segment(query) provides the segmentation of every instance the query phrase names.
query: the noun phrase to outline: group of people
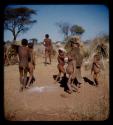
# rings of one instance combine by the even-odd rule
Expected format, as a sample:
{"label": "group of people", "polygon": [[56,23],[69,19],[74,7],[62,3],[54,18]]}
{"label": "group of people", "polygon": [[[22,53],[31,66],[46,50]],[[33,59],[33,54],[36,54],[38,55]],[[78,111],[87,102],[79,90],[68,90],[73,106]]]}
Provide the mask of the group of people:
{"label": "group of people", "polygon": [[[20,81],[21,86],[20,88],[21,92],[24,88],[29,88],[33,80],[35,81],[34,75],[35,63],[35,56],[36,54],[34,50],[33,49],[33,43],[28,43],[27,39],[22,39],[22,46],[20,46],[19,45],[18,50],[17,54],[18,52],[19,61],[19,65]],[[27,79],[27,74],[29,71],[29,79]]]}
{"label": "group of people", "polygon": [[[66,53],[64,49],[63,48],[59,48],[58,53],[59,53],[57,58],[58,62],[58,63],[57,67],[59,72],[56,78],[56,82],[57,80],[61,75],[61,73],[63,73],[65,78],[66,74],[70,77],[68,77],[67,87],[68,87],[67,91],[70,95],[73,91],[79,91],[77,90],[81,87],[80,86],[84,81],[81,75],[81,68],[83,60],[83,58],[80,52],[80,42],[79,42],[77,37],[76,37],[71,40],[70,39],[71,45],[71,49],[70,51]],[[100,69],[101,62],[100,64],[100,57],[97,53],[96,55],[95,53],[93,62],[92,64],[91,73],[93,76],[94,81],[94,85],[98,86],[98,78],[100,71],[101,67]],[[77,84],[74,83],[75,79],[76,79]],[[65,64],[67,64],[66,68],[65,65]]]}
{"label": "group of people", "polygon": [[[84,82],[82,77],[81,74],[81,68],[83,60],[83,58],[81,54],[80,53],[80,43],[79,43],[77,38],[76,37],[71,40],[70,39],[71,45],[71,50],[68,52],[66,52],[64,48],[59,47],[58,52],[58,58],[57,56],[58,63],[57,67],[59,72],[55,80],[56,83],[61,76],[62,73],[66,78],[68,74],[67,88],[68,87],[67,91],[70,95],[73,91],[78,91],[78,88],[80,88],[80,85]],[[18,55],[19,63],[20,83],[21,87],[20,88],[21,92],[24,88],[29,88],[32,83],[36,80],[34,76],[34,71],[36,63],[36,53],[33,48],[34,48],[34,44],[32,43],[28,43],[27,39],[22,39],[21,44],[23,45],[19,46],[18,47],[17,51]],[[46,34],[45,37],[44,41],[43,39],[43,44],[45,47],[45,65],[50,64],[51,64],[51,53],[53,48],[52,44],[52,40],[50,39],[48,34]],[[100,70],[100,58],[98,54],[96,54],[95,56],[94,54],[94,59],[91,70],[91,74],[93,74],[93,77],[96,85],[98,85],[98,77]],[[76,78],[77,82],[77,83],[75,86],[74,82]],[[49,63],[47,63],[47,57],[49,57]],[[27,75],[29,72],[29,77],[27,77]]]}

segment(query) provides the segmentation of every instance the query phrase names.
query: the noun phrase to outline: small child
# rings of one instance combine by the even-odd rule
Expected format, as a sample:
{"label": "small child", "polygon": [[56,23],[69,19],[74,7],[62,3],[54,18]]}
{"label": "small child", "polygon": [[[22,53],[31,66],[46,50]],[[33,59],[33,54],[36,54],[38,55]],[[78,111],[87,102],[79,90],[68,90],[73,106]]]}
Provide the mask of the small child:
{"label": "small child", "polygon": [[57,69],[58,67],[59,73],[56,78],[56,82],[60,77],[62,72],[64,75],[65,77],[66,75],[64,66],[65,64],[65,59],[64,61],[65,57],[65,50],[63,48],[59,48],[58,53],[59,53],[57,58],[58,62]]}
{"label": "small child", "polygon": [[93,73],[93,78],[96,85],[97,87],[99,83],[98,80],[98,79],[101,69],[101,64],[100,60],[101,60],[99,55],[97,53],[96,55],[95,53],[94,58],[91,70],[91,76]]}

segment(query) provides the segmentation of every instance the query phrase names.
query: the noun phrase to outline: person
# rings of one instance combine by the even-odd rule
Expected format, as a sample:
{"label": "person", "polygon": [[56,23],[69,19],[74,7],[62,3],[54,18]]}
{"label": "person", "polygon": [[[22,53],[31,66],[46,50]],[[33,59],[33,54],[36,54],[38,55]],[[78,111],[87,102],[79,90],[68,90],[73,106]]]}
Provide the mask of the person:
{"label": "person", "polygon": [[9,65],[8,53],[8,49],[6,43],[4,41],[4,65]]}
{"label": "person", "polygon": [[[76,38],[70,40],[71,44],[71,50],[67,53],[68,61],[68,65],[66,71],[69,75],[69,78],[67,84],[69,90],[68,93],[71,94],[72,92],[72,82],[70,81],[74,81],[75,77],[77,80],[77,87],[80,88],[80,84],[83,83],[83,79],[81,75],[81,67],[83,59],[82,55],[80,53],[80,48],[79,47],[80,45]],[[76,89],[78,88],[73,87]]]}
{"label": "person", "polygon": [[77,38],[76,40],[76,37],[70,41],[71,43],[71,49],[68,55],[70,55],[70,59],[71,57],[75,63],[76,61],[75,65],[76,75],[75,75],[78,82],[77,87],[80,88],[80,84],[82,84],[84,82],[82,77],[81,74],[81,68],[83,60],[83,58],[81,54],[80,53],[80,43],[79,43]]}
{"label": "person", "polygon": [[91,71],[91,75],[93,75],[93,79],[95,83],[96,86],[98,86],[99,82],[98,83],[98,79],[100,72],[101,66],[100,57],[97,53],[96,55],[95,53],[94,58],[92,65]]}
{"label": "person", "polygon": [[30,75],[27,83],[26,88],[29,88],[32,82],[30,81],[34,80],[35,82],[34,72],[36,61],[35,57],[36,53],[33,49],[33,43],[28,43],[29,52],[28,65],[28,70]]}
{"label": "person", "polygon": [[[60,78],[62,72],[65,78],[66,74],[64,67],[65,63],[65,59],[64,61],[65,57],[65,50],[63,48],[59,48],[58,51],[58,58],[57,56],[58,63],[57,67],[59,72],[56,78],[56,79],[55,83],[58,79],[59,77]],[[60,80],[61,79],[59,79],[59,80]]]}
{"label": "person", "polygon": [[49,57],[50,64],[49,62],[50,65],[51,63],[51,57],[52,47],[52,43],[51,38],[50,40],[48,33],[47,35],[46,33],[45,38],[43,42],[44,47],[45,45],[45,64],[49,64],[47,62],[47,57]]}
{"label": "person", "polygon": [[19,46],[18,49],[19,64],[19,68],[20,78],[20,85],[21,83],[20,91],[24,91],[23,90],[25,87],[27,82],[27,78],[28,66],[29,50],[27,46],[28,44],[28,43],[27,39],[22,39],[21,43],[22,45],[23,46]]}

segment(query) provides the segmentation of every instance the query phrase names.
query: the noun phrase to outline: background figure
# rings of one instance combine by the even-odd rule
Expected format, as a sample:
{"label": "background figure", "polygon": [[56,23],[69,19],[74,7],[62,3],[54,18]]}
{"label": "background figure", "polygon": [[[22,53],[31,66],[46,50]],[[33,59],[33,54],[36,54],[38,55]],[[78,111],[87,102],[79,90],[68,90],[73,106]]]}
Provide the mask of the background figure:
{"label": "background figure", "polygon": [[29,55],[28,62],[28,69],[30,76],[29,75],[29,80],[28,80],[26,88],[29,88],[30,86],[31,81],[32,79],[35,80],[34,76],[33,72],[34,74],[34,72],[36,61],[35,57],[36,53],[33,49],[34,44],[32,43],[28,43],[29,53],[30,57]]}
{"label": "background figure", "polygon": [[25,87],[27,80],[28,65],[29,51],[28,46],[27,48],[28,43],[27,39],[22,39],[22,46],[19,46],[18,50],[19,62],[19,66],[20,78],[20,82],[21,86],[20,89],[22,91]]}
{"label": "background figure", "polygon": [[99,83],[98,80],[99,75],[101,67],[100,56],[97,54],[95,54],[94,57],[94,59],[91,70],[91,75],[93,75],[93,78],[96,86],[98,86]]}
{"label": "background figure", "polygon": [[9,65],[8,53],[8,49],[6,43],[4,41],[4,65]]}
{"label": "background figure", "polygon": [[43,42],[44,47],[45,45],[45,64],[47,64],[47,57],[49,57],[49,61],[50,63],[48,64],[51,64],[51,55],[52,49],[52,45],[51,38],[50,40],[48,33],[47,35],[46,33],[45,38]]}

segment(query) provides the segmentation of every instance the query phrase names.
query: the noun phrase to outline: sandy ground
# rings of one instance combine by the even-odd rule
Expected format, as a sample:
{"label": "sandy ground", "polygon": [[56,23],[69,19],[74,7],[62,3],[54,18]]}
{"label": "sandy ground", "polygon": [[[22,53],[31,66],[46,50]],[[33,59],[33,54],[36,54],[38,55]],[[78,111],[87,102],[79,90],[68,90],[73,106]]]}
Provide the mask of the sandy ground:
{"label": "sandy ground", "polygon": [[[39,57],[41,58],[37,58],[37,63],[35,71],[35,76],[37,80],[37,83],[34,83],[32,87],[29,89],[22,91],[24,92],[19,92],[20,85],[19,80],[19,78],[18,65],[14,65],[6,66],[4,68],[4,105],[5,117],[7,120],[16,121],[73,121],[100,120],[104,120],[108,118],[109,116],[109,71],[108,64],[106,64],[105,69],[101,74],[99,79],[100,83],[98,87],[93,86],[85,82],[82,84],[80,90],[79,88],[80,93],[74,92],[71,94],[66,93],[59,83],[54,83],[53,75],[57,74],[57,70],[56,66],[57,64],[57,60],[53,58],[53,61],[51,65],[49,65],[45,66],[43,62],[44,62],[44,57]],[[91,78],[89,70],[85,71],[83,67],[82,69],[82,76],[86,76],[89,78]]]}

